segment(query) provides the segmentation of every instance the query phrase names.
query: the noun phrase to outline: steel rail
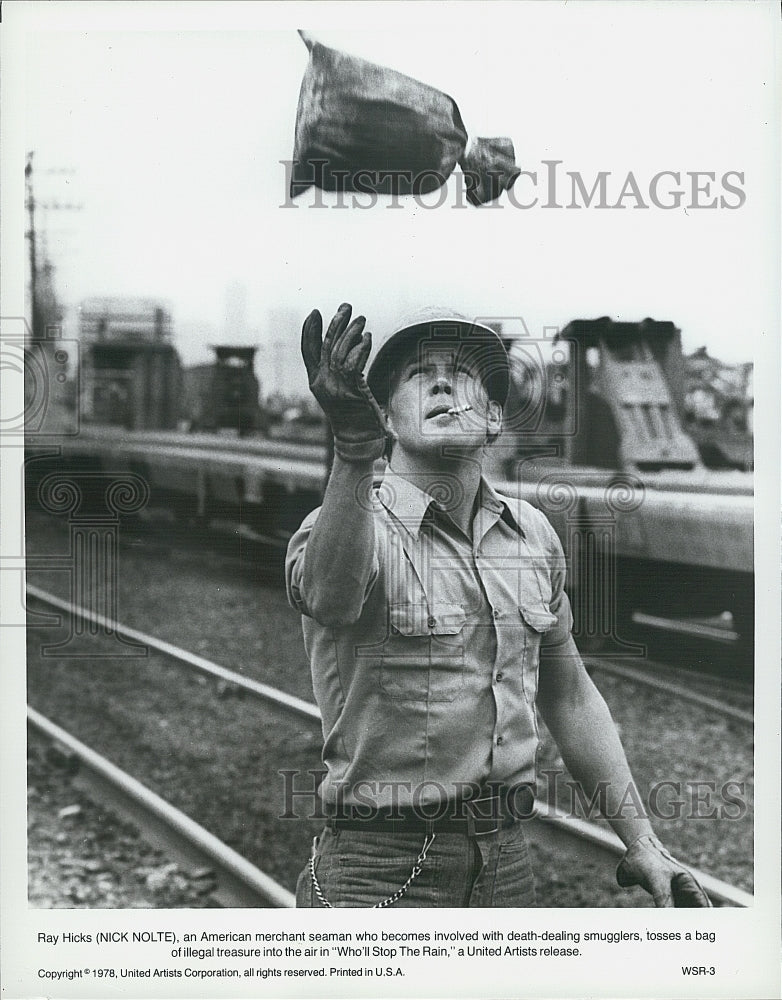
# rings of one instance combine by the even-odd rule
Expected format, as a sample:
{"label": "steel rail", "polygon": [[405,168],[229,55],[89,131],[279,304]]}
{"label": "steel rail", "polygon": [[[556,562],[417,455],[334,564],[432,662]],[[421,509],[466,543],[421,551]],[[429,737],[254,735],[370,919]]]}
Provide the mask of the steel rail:
{"label": "steel rail", "polygon": [[[110,625],[119,633],[151,646],[168,656],[229,681],[252,694],[313,720],[320,721],[321,715],[316,705],[252,680],[172,645],[140,632],[117,624],[29,585],[26,590],[36,599],[71,614],[78,615],[103,627]],[[562,813],[550,804],[537,799],[535,803],[535,818],[560,830],[572,838],[608,853],[620,855],[625,851],[621,840],[612,833],[597,825]],[[712,900],[721,904],[742,907],[752,906],[753,896],[697,869],[690,868]],[[676,688],[676,685],[666,685],[666,689]],[[608,664],[612,670],[619,665]]]}
{"label": "steel rail", "polygon": [[[604,853],[614,854],[618,859],[625,853],[625,846],[618,836],[611,831],[588,821],[568,815],[549,803],[535,799],[535,818],[560,830],[569,836],[591,845]],[[755,904],[753,895],[687,864],[688,870],[695,876],[714,904],[739,907],[751,907]]]}
{"label": "steel rail", "polygon": [[202,672],[220,679],[259,697],[314,720],[321,721],[320,713],[315,705],[221,666],[212,661],[143,632],[117,622],[57,597],[34,586],[27,584],[27,593],[38,601],[86,621],[98,628],[124,636]]}
{"label": "steel rail", "polygon": [[670,633],[678,634],[696,638],[702,638],[728,645],[735,645],[740,639],[739,633],[732,629],[725,629],[704,623],[671,618],[639,611],[634,611],[632,617],[633,622],[638,625],[651,627]]}
{"label": "steel rail", "polygon": [[217,883],[210,894],[226,907],[256,907],[260,906],[291,907],[295,906],[295,896],[181,811],[28,705],[27,712],[28,721],[38,737],[56,744],[79,763],[74,779],[88,794],[97,795],[102,803],[108,805],[138,828],[144,839],[177,859],[198,868],[208,867],[214,874]]}
{"label": "steel rail", "polygon": [[725,704],[717,699],[688,689],[682,685],[650,675],[646,672],[606,660],[594,655],[582,654],[585,665],[631,682],[644,685],[660,692],[673,695],[679,699],[690,702],[746,724],[750,726],[754,726],[754,716],[752,712]]}

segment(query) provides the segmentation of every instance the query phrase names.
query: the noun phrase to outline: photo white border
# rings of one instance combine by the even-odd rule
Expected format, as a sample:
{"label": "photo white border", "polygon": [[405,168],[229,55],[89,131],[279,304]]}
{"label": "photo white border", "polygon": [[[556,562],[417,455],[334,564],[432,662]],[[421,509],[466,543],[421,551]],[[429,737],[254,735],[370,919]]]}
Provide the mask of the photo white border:
{"label": "photo white border", "polygon": [[[768,278],[767,329],[761,364],[755,364],[756,420],[756,616],[758,624],[756,719],[756,825],[756,903],[751,911],[722,910],[709,914],[709,927],[718,930],[721,975],[716,982],[686,981],[667,972],[658,950],[623,948],[615,959],[608,948],[571,966],[515,965],[476,961],[446,970],[431,963],[419,978],[389,979],[382,994],[374,981],[340,980],[308,993],[296,980],[251,981],[239,992],[234,981],[208,981],[199,996],[497,996],[762,997],[779,994],[779,787],[779,596],[780,430],[779,189],[752,193],[768,201],[768,230],[759,236],[755,267]],[[3,985],[8,998],[41,996],[98,996],[80,983],[45,984],[30,975],[43,959],[33,936],[38,929],[92,929],[112,923],[123,928],[237,927],[322,929],[335,926],[333,914],[326,924],[321,913],[300,911],[43,911],[27,909],[25,857],[25,644],[16,572],[0,572],[3,625],[1,806]],[[324,27],[389,17],[388,4],[361,4],[359,16],[353,4],[222,4],[18,3],[3,6],[0,147],[2,174],[2,264],[0,299],[4,317],[24,314],[24,183],[24,33],[43,28],[94,29],[183,28],[207,31],[235,26],[263,28]],[[704,927],[703,914],[663,911],[539,910],[530,915],[503,911],[444,912],[438,915],[437,926],[481,928],[532,926],[611,929]],[[16,530],[21,523],[20,449],[2,447],[2,554],[20,555]],[[410,910],[374,917],[355,911],[340,911],[339,927],[407,930],[428,927],[428,914]],[[465,26],[474,18],[492,17],[501,31],[519,14],[515,4],[450,4],[447,13]],[[442,22],[445,4],[393,4],[393,20],[408,16],[411,29]],[[779,36],[776,4],[743,4],[766,10],[768,27],[776,39],[774,62],[768,66],[768,86],[779,94]],[[194,996],[191,982],[157,982],[132,996]],[[12,371],[2,370],[3,414],[13,413],[14,388]],[[104,950],[106,964],[135,961],[132,954]],[[778,129],[774,177],[780,176]],[[778,97],[769,105],[780,117]]]}

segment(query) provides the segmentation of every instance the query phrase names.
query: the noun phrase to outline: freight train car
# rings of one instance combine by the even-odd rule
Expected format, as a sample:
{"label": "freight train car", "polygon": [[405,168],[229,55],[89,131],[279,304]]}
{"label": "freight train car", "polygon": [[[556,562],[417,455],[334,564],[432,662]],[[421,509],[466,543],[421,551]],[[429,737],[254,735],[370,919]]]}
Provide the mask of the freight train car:
{"label": "freight train car", "polygon": [[229,428],[243,435],[260,430],[264,423],[259,400],[260,386],[253,369],[256,347],[248,346],[210,345],[216,356],[212,363],[185,368],[182,397],[182,418],[191,431],[214,431]]}
{"label": "freight train car", "polygon": [[[616,322],[604,317],[570,322],[557,338],[560,388],[554,420],[530,407],[524,397],[505,418],[511,432],[502,468],[511,481],[506,487],[543,509],[556,528],[570,558],[570,585],[577,625],[582,634],[608,637],[612,630],[627,628],[629,618],[642,607],[644,620],[684,624],[684,618],[729,622],[744,638],[745,649],[751,649],[754,604],[752,475],[740,472],[720,472],[704,467],[698,448],[682,426],[686,410],[687,375],[679,331],[672,323],[646,319],[639,323]],[[545,386],[536,393],[544,402],[552,397]]]}

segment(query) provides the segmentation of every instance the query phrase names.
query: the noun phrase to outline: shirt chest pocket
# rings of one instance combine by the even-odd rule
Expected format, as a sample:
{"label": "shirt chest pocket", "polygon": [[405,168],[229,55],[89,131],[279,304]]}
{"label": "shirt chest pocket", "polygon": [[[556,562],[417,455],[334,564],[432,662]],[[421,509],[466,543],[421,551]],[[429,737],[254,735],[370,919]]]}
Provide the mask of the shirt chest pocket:
{"label": "shirt chest pocket", "polygon": [[557,617],[550,611],[548,603],[541,600],[532,600],[519,607],[519,615],[525,635],[525,646],[523,658],[522,676],[524,692],[527,701],[531,703],[535,701],[537,693],[540,647],[543,635],[551,629],[557,622]]}
{"label": "shirt chest pocket", "polygon": [[425,604],[417,603],[390,604],[389,611],[388,636],[382,646],[379,676],[380,686],[389,697],[402,701],[445,702],[452,701],[463,687],[466,660],[465,651],[465,630],[466,614],[462,605],[442,603]]}

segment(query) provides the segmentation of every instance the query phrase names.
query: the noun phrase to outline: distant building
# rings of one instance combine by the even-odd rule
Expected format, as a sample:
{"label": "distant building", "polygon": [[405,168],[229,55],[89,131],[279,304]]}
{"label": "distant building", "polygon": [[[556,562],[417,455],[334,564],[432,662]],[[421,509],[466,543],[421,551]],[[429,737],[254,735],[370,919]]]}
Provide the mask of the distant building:
{"label": "distant building", "polygon": [[79,306],[79,325],[82,365],[81,382],[82,394],[81,403],[82,417],[88,421],[125,427],[130,430],[175,428],[178,423],[181,391],[181,367],[178,354],[171,341],[171,316],[166,307],[156,300],[135,298],[89,298]]}
{"label": "distant building", "polygon": [[156,300],[141,298],[90,298],[82,301],[79,307],[79,329],[83,346],[91,342],[118,341],[129,343],[162,343],[171,341],[171,315],[165,306]]}

